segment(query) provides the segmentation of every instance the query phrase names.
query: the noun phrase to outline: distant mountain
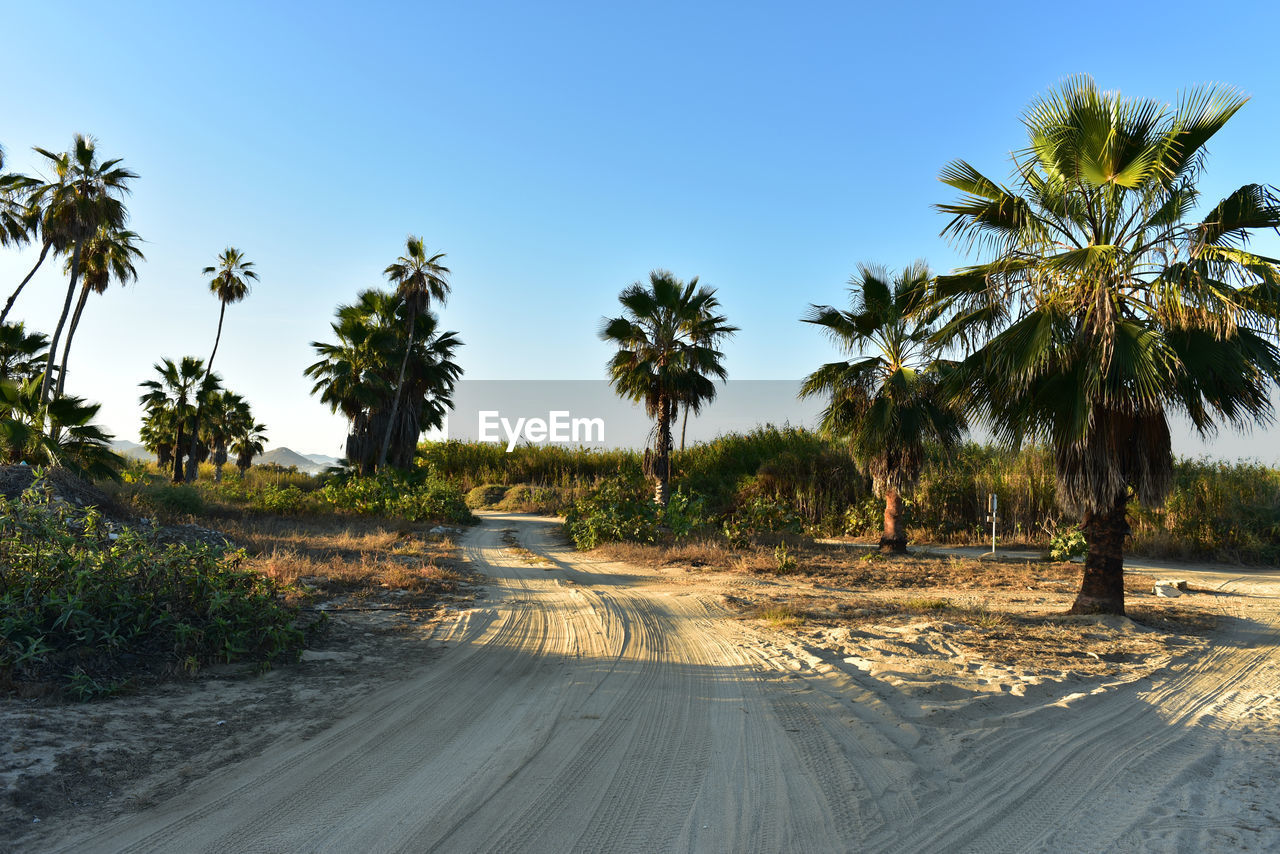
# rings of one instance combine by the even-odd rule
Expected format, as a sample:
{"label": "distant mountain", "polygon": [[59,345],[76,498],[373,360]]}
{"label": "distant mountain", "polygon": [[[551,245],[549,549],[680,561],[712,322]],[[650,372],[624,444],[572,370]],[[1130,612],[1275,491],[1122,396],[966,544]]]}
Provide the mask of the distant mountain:
{"label": "distant mountain", "polygon": [[110,443],[111,449],[120,455],[143,461],[153,461],[156,456],[140,444],[124,440],[116,440]]}
{"label": "distant mountain", "polygon": [[255,457],[253,461],[254,465],[265,464],[275,464],[286,468],[294,467],[301,471],[313,474],[319,473],[338,462],[331,457],[316,454],[302,455],[284,446],[275,448],[259,456]]}
{"label": "distant mountain", "polygon": [[339,459],[334,457],[320,454],[303,454],[301,455],[316,463],[325,467],[335,466],[339,463]]}

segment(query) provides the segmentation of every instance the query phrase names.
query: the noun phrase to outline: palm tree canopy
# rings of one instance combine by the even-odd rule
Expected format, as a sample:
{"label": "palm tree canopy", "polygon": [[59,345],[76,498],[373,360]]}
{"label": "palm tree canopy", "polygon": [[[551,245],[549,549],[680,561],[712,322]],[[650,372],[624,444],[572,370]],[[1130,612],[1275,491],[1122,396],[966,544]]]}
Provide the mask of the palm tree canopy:
{"label": "palm tree canopy", "polygon": [[170,414],[177,420],[191,417],[195,413],[199,394],[215,391],[220,385],[220,379],[215,373],[206,379],[203,359],[188,356],[175,363],[172,359],[165,358],[153,367],[159,378],[144,381],[139,385],[146,390],[139,402],[149,411],[160,410]]}
{"label": "palm tree canopy", "polygon": [[1170,484],[1173,463],[1166,412],[1182,412],[1206,435],[1222,424],[1241,425],[1271,418],[1270,385],[1280,379],[1276,332],[1280,317],[1280,261],[1248,251],[1250,235],[1280,226],[1280,196],[1272,186],[1247,183],[1195,220],[1207,143],[1247,101],[1234,89],[1216,86],[1189,91],[1173,107],[1099,90],[1090,78],[1076,76],[1032,105],[1024,117],[1029,146],[1014,156],[1013,186],[1001,185],[962,160],[947,165],[940,179],[964,195],[937,208],[952,217],[943,233],[991,258],[937,280],[937,299],[955,312],[942,337],[977,349],[963,362],[956,388],[972,411],[986,417],[1000,438],[1015,444],[1027,436],[1047,439],[1057,454],[1059,498],[1065,509],[1082,514],[1107,511],[1130,486],[1148,507],[1164,499]]}
{"label": "palm tree canopy", "polygon": [[[123,285],[136,280],[138,275],[135,262],[144,261],[145,257],[137,244],[143,242],[138,234],[128,229],[114,229],[103,226],[85,243],[80,260],[80,274],[83,287],[98,294],[105,293],[112,279]],[[71,259],[68,258],[64,266],[65,272],[70,273]]]}
{"label": "palm tree canopy", "polygon": [[129,182],[138,175],[122,166],[120,158],[98,162],[95,140],[77,133],[70,151],[56,154],[38,146],[33,149],[48,161],[54,173],[50,180],[37,182],[31,187],[31,203],[40,210],[39,227],[44,239],[59,252],[66,253],[76,242],[89,240],[102,228],[118,230],[123,228],[128,214],[121,198],[130,192]]}
{"label": "palm tree canopy", "polygon": [[253,282],[259,278],[252,261],[248,261],[243,252],[234,247],[228,247],[217,256],[217,264],[203,268],[202,275],[211,276],[209,286],[211,291],[224,305],[242,301],[247,295]]}
{"label": "palm tree canopy", "polygon": [[617,345],[618,350],[608,364],[610,380],[620,395],[635,402],[644,402],[648,416],[657,417],[663,397],[694,408],[716,397],[715,379],[727,379],[722,353],[717,347],[720,341],[738,331],[719,310],[720,304],[713,289],[698,286],[697,276],[685,284],[667,270],[656,270],[650,273],[648,288],[638,281],[624,290],[619,297],[625,311],[621,316],[603,319],[599,333],[600,339]]}
{"label": "palm tree canopy", "polygon": [[47,405],[41,403],[41,376],[37,375],[21,383],[0,381],[0,454],[7,464],[58,465],[88,479],[117,479],[126,461],[110,449],[111,434],[92,423],[100,408],[100,404],[91,404],[79,397],[62,396],[49,401]]}
{"label": "palm tree canopy", "polygon": [[962,413],[943,398],[940,380],[952,364],[939,358],[939,346],[933,341],[935,314],[929,310],[930,272],[922,261],[893,276],[883,267],[863,265],[850,281],[851,310],[815,305],[803,320],[823,328],[842,351],[856,358],[826,364],[807,377],[801,389],[801,397],[821,395],[829,399],[820,424],[825,433],[848,440],[856,460],[872,478],[877,491],[907,492],[918,480],[928,445],[954,446],[967,427]]}
{"label": "palm tree canopy", "polygon": [[23,322],[16,323],[0,323],[0,379],[14,381],[20,383],[39,375],[44,371],[49,341],[45,334],[37,332],[28,333]]}
{"label": "palm tree canopy", "polygon": [[5,173],[4,168],[4,149],[0,145],[0,246],[21,245],[29,241],[33,225],[29,200],[30,192],[36,183],[26,176],[16,173]]}
{"label": "palm tree canopy", "polygon": [[450,292],[448,277],[450,270],[441,263],[446,253],[429,253],[422,238],[410,235],[406,241],[406,253],[385,269],[384,273],[396,288],[397,293],[410,307],[413,314],[424,312],[432,301],[442,303],[446,300]]}

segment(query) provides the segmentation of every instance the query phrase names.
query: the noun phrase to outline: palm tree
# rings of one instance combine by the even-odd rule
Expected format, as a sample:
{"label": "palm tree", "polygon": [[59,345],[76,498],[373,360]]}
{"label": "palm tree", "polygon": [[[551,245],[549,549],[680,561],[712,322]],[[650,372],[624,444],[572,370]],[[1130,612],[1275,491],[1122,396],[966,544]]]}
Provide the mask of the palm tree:
{"label": "palm tree", "polygon": [[45,404],[40,401],[41,375],[35,375],[21,383],[0,381],[0,458],[7,464],[48,465],[59,466],[88,479],[117,479],[126,461],[110,449],[111,435],[92,423],[100,408],[100,404],[90,404],[78,397],[59,397]]}
{"label": "palm tree", "polygon": [[41,225],[46,245],[62,251],[69,247],[71,253],[70,280],[63,308],[51,341],[47,370],[41,390],[41,401],[47,401],[51,390],[53,375],[53,363],[62,332],[70,312],[81,269],[81,257],[85,246],[101,229],[122,230],[128,214],[120,197],[129,192],[128,181],[139,176],[120,166],[120,159],[98,162],[95,141],[77,133],[71,151],[56,155],[38,146],[35,151],[50,160],[57,180],[35,186],[32,199],[42,210]]}
{"label": "palm tree", "polygon": [[0,323],[0,379],[8,380],[20,383],[40,375],[44,369],[47,358],[48,338],[42,333],[36,332],[28,333],[23,322],[16,323]]}
{"label": "palm tree", "polygon": [[379,468],[385,467],[404,387],[405,373],[413,346],[418,316],[428,311],[431,301],[445,303],[451,287],[447,279],[450,270],[440,263],[446,253],[429,254],[421,237],[410,236],[406,240],[406,253],[383,271],[395,286],[397,295],[405,304],[407,310],[408,340],[396,385],[390,413],[377,464]]}
{"label": "palm tree", "polygon": [[196,408],[195,398],[199,392],[215,390],[221,383],[216,375],[206,375],[202,359],[189,356],[176,363],[167,357],[153,367],[160,379],[147,380],[139,384],[146,390],[139,401],[156,422],[170,425],[174,432],[172,442],[173,483],[183,483],[183,467],[185,430],[193,421]]}
{"label": "palm tree", "polygon": [[[70,348],[90,293],[104,294],[113,278],[122,285],[137,280],[137,270],[133,262],[146,259],[136,244],[142,240],[135,232],[128,230],[115,230],[103,227],[86,243],[82,254],[80,276],[82,282],[80,295],[73,313],[64,346],[61,365],[59,369],[55,396],[62,394],[67,372]],[[66,272],[70,272],[68,259]]]}
{"label": "palm tree", "polygon": [[249,404],[239,395],[227,390],[211,394],[206,402],[206,414],[201,425],[205,444],[210,450],[215,472],[214,478],[215,484],[222,481],[222,470],[228,458],[228,448],[234,437],[243,432],[245,428],[254,426],[253,418]]}
{"label": "palm tree", "polygon": [[0,146],[0,246],[20,246],[26,244],[31,237],[28,198],[30,190],[34,182],[29,178],[21,174],[4,172],[4,149]]}
{"label": "palm tree", "polygon": [[[412,343],[406,322],[409,306],[395,294],[376,290],[363,291],[354,304],[338,307],[336,320],[331,326],[337,343],[311,342],[321,359],[306,369],[306,375],[316,380],[312,390],[336,413],[344,414],[350,425],[346,451],[347,460],[365,475],[375,470],[389,429],[393,438],[387,458],[396,467],[411,466],[421,431],[440,426],[452,402],[452,393],[461,371],[453,356],[461,343],[454,332],[440,332],[438,318],[431,312],[419,313]],[[401,377],[404,406],[396,405],[396,376]]]}
{"label": "palm tree", "polygon": [[1245,184],[1196,220],[1197,184],[1206,163],[1205,145],[1247,101],[1231,88],[1211,87],[1187,92],[1176,107],[1099,91],[1092,79],[1077,76],[1031,105],[1025,117],[1030,146],[1014,158],[1014,187],[1002,186],[961,160],[947,165],[940,178],[965,195],[939,209],[953,217],[943,233],[988,253],[990,259],[937,280],[937,299],[957,312],[945,335],[971,348],[958,375],[967,407],[990,422],[999,437],[1014,445],[1028,438],[1045,440],[1055,452],[1059,504],[1080,518],[1090,548],[1073,613],[1124,613],[1123,550],[1130,499],[1158,507],[1170,489],[1173,462],[1167,413],[1182,412],[1206,435],[1222,423],[1245,425],[1271,416],[1270,385],[1280,379],[1276,332],[1280,314],[1280,261],[1247,250],[1251,233],[1280,227],[1280,200],[1272,186]]}
{"label": "palm tree", "polygon": [[[250,282],[258,281],[258,274],[253,268],[255,263],[247,260],[242,252],[234,247],[228,247],[217,257],[218,265],[204,268],[203,275],[211,276],[210,289],[220,300],[220,312],[214,346],[206,370],[206,381],[211,373],[219,344],[227,305],[244,300],[250,289]],[[193,417],[191,435],[191,446],[186,469],[186,481],[194,481],[198,470],[196,451],[199,434],[198,427],[204,404],[203,390]]]}
{"label": "palm tree", "polygon": [[618,297],[625,310],[620,317],[604,318],[599,334],[602,340],[618,345],[618,351],[608,364],[611,384],[622,398],[644,403],[648,416],[656,420],[656,441],[651,473],[655,480],[655,500],[664,505],[667,501],[672,443],[672,421],[678,405],[695,408],[716,396],[714,379],[724,380],[723,354],[715,347],[739,328],[727,324],[714,290],[699,286],[695,276],[687,285],[666,270],[651,271],[649,288],[638,282],[623,290]]}
{"label": "palm tree", "polygon": [[856,355],[856,359],[826,364],[805,379],[800,396],[824,395],[830,398],[821,422],[824,432],[847,440],[857,463],[872,480],[874,491],[885,500],[884,524],[879,551],[905,553],[904,503],[919,478],[929,444],[952,449],[967,427],[962,412],[943,398],[940,377],[950,364],[939,359],[938,346],[932,342],[934,318],[927,309],[931,275],[925,263],[918,262],[892,278],[886,269],[863,264],[850,282],[851,311],[815,305],[803,320],[822,327],[845,353]]}
{"label": "palm tree", "polygon": [[267,439],[265,432],[266,428],[264,424],[254,423],[251,419],[237,427],[236,432],[232,435],[230,449],[236,456],[235,465],[242,475],[251,467],[253,459],[264,452],[264,443]]}

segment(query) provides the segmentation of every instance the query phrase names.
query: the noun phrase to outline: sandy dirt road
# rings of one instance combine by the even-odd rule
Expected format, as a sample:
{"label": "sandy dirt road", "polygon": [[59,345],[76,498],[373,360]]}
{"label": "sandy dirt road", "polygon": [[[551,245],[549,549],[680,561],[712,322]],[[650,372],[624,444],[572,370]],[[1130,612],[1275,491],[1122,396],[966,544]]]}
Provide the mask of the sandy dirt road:
{"label": "sandy dirt road", "polygon": [[[282,852],[487,851],[1145,851],[1274,850],[1280,843],[1280,799],[1275,794],[1280,755],[1280,659],[1274,607],[1226,615],[1221,636],[1209,653],[1173,664],[1163,677],[1038,698],[999,696],[959,707],[931,708],[856,670],[784,642],[730,616],[714,589],[673,582],[657,572],[585,559],[560,543],[552,519],[490,515],[466,537],[464,555],[492,580],[484,598],[441,631],[442,655],[360,705],[323,733],[226,768],[161,805],[61,842],[64,851]],[[1275,605],[1280,587],[1274,580],[1224,576],[1215,583],[1244,600]],[[530,565],[503,544],[504,529],[551,565]]]}

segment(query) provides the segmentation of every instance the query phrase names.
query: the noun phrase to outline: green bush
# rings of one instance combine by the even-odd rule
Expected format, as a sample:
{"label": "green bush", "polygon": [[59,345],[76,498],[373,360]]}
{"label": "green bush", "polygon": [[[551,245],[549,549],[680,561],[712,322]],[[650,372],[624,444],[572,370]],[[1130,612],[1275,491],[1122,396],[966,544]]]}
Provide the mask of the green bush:
{"label": "green bush", "polygon": [[145,503],[164,513],[172,515],[200,515],[206,512],[207,507],[204,498],[198,489],[189,485],[175,484],[149,488],[139,493],[140,499]]}
{"label": "green bush", "polygon": [[433,520],[468,525],[474,518],[461,491],[454,483],[432,474],[389,472],[369,477],[350,476],[331,480],[314,493],[318,501],[339,512],[399,517],[411,521]]}
{"label": "green bush", "polygon": [[22,682],[54,682],[81,700],[113,691],[140,665],[192,671],[212,662],[256,661],[263,666],[297,659],[303,639],[294,610],[280,602],[280,589],[266,577],[237,568],[244,553],[208,546],[163,545],[152,531],[110,530],[95,510],[73,512],[30,489],[19,501],[0,500],[0,684]]}
{"label": "green bush", "polygon": [[1054,533],[1050,540],[1049,551],[1050,558],[1057,561],[1064,561],[1087,556],[1088,548],[1084,533],[1079,528],[1067,528]]}
{"label": "green bush", "polygon": [[565,526],[570,537],[578,549],[587,550],[606,542],[621,541],[652,542],[658,537],[659,513],[643,478],[620,476],[607,479],[585,496],[574,502],[567,512]]}
{"label": "green bush", "polygon": [[478,509],[491,507],[501,502],[508,491],[508,487],[498,484],[485,484],[471,489],[467,494],[465,500],[468,507],[472,509]]}

